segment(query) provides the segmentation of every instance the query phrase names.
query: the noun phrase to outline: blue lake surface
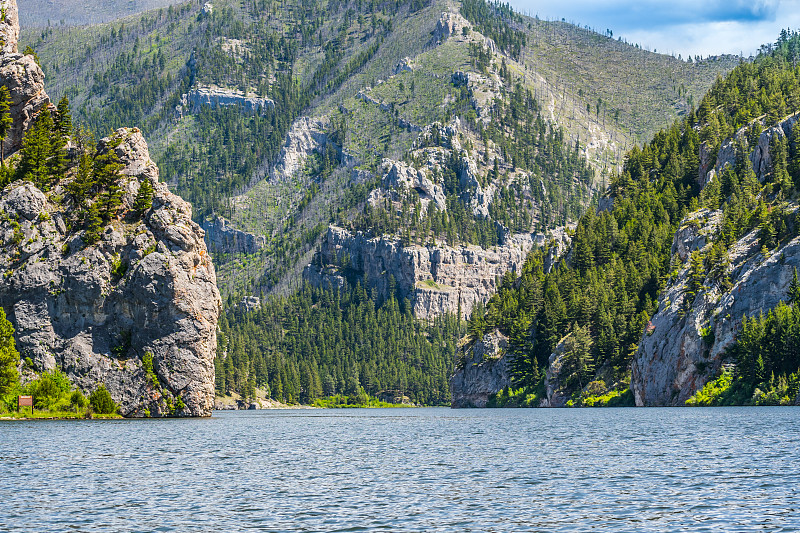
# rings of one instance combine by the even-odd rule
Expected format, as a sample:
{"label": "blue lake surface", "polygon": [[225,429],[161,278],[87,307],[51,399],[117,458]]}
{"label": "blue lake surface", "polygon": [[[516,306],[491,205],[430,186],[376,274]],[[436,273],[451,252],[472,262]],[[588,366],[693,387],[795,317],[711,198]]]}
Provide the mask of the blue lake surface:
{"label": "blue lake surface", "polygon": [[0,531],[29,532],[72,531],[457,531],[649,531],[800,531],[800,408],[497,410],[423,409],[245,411],[216,413],[211,419],[87,421],[0,421]]}

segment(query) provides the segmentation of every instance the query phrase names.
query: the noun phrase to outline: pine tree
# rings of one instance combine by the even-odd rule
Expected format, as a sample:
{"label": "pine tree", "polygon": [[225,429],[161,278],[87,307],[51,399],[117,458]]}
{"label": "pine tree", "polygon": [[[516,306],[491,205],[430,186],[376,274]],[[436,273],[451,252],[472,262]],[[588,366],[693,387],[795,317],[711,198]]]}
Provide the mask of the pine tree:
{"label": "pine tree", "polygon": [[10,129],[13,124],[13,119],[10,113],[11,101],[9,89],[5,86],[0,86],[0,164],[4,167],[4,144]]}
{"label": "pine tree", "polygon": [[796,309],[800,309],[800,282],[798,282],[798,272],[796,266],[793,271],[793,275],[788,291],[788,295],[790,302]]}
{"label": "pine tree", "polygon": [[105,225],[98,206],[98,202],[95,202],[89,207],[86,219],[87,219],[87,228],[83,238],[87,244],[93,244],[99,241],[102,235],[102,231]]}
{"label": "pine tree", "polygon": [[18,178],[31,180],[37,187],[44,191],[49,190],[53,176],[51,172],[50,161],[53,154],[51,140],[51,133],[53,129],[52,117],[49,109],[44,109],[38,116],[33,126],[27,133],[23,141],[20,164],[17,170]]}
{"label": "pine tree", "polygon": [[93,161],[91,155],[83,150],[79,158],[77,170],[74,179],[66,186],[67,190],[74,200],[79,207],[84,204],[90,193],[96,184],[93,171]]}
{"label": "pine tree", "polygon": [[69,103],[69,99],[65,96],[59,101],[57,108],[57,114],[54,122],[55,128],[60,134],[62,138],[69,139],[72,135],[73,128],[72,119]]}
{"label": "pine tree", "polygon": [[145,212],[152,207],[153,193],[153,187],[149,178],[146,177],[141,183],[136,196],[133,208],[136,213],[140,216],[143,216]]}
{"label": "pine tree", "polygon": [[116,141],[107,146],[105,151],[94,158],[94,181],[103,191],[98,199],[99,209],[104,221],[108,223],[116,214],[117,209],[121,204],[123,191],[119,184],[121,177],[120,171],[123,167],[116,153],[115,148],[121,143],[121,139],[117,139]]}

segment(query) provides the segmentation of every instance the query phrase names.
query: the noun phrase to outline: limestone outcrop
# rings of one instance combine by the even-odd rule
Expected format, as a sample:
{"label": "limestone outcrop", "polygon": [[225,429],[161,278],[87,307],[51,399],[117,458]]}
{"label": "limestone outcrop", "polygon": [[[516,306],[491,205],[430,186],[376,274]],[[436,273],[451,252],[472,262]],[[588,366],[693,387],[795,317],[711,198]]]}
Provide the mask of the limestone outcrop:
{"label": "limestone outcrop", "polygon": [[456,372],[450,381],[451,399],[451,408],[467,408],[471,407],[480,408],[486,407],[488,401],[491,396],[511,385],[510,358],[506,352],[508,348],[508,340],[499,330],[494,330],[463,350],[463,357]]}
{"label": "limestone outcrop", "polygon": [[312,118],[304,116],[297,119],[293,124],[291,129],[287,135],[283,146],[271,173],[271,178],[278,181],[292,178],[297,172],[301,170],[308,156],[314,153],[320,153],[328,142],[328,135],[326,131],[328,124],[327,120],[323,118]]}
{"label": "limestone outcrop", "polygon": [[[146,142],[138,129],[122,129],[99,143],[100,152],[114,148],[123,165],[121,185],[124,193],[120,214],[106,227],[99,242],[89,245],[83,239],[85,232],[80,224],[69,225],[71,206],[62,183],[46,194],[29,182],[14,182],[0,193],[0,272],[0,301],[14,327],[17,346],[23,359],[28,358],[38,371],[60,368],[77,386],[87,392],[104,383],[125,416],[208,416],[213,406],[216,329],[221,304],[213,266],[206,250],[203,231],[191,218],[191,206],[158,181],[158,169],[149,156]],[[149,180],[154,188],[152,207],[139,217],[131,208],[142,181]]]}
{"label": "limestone outcrop", "polygon": [[225,106],[240,106],[245,113],[254,114],[259,113],[263,115],[268,109],[272,109],[275,105],[273,100],[244,94],[240,91],[215,87],[200,87],[192,89],[189,93],[182,95],[181,102],[178,111],[181,112],[185,110],[194,113],[200,112],[204,106],[214,109]]}
{"label": "limestone outcrop", "polygon": [[796,237],[765,256],[760,252],[757,228],[745,235],[731,247],[728,274],[733,287],[724,292],[714,280],[706,278],[701,289],[691,301],[687,291],[689,276],[689,253],[709,246],[720,222],[721,214],[717,211],[702,210],[687,216],[675,236],[673,251],[682,262],[677,277],[664,290],[659,298],[659,308],[643,335],[632,363],[632,388],[637,406],[682,406],[689,397],[717,375],[729,356],[726,352],[735,342],[743,316],[753,316],[761,310],[768,310],[787,298],[787,291],[795,268],[800,268],[800,237]]}
{"label": "limestone outcrop", "polygon": [[423,210],[426,210],[429,202],[433,202],[438,210],[442,211],[446,210],[446,200],[444,191],[442,187],[431,180],[424,170],[419,170],[402,162],[387,160],[383,162],[386,173],[384,179],[384,185],[388,188],[411,190],[415,190],[419,195],[422,205]]}
{"label": "limestone outcrop", "polygon": [[19,21],[16,0],[1,0],[2,18],[0,22],[0,37],[2,54],[0,54],[0,84],[9,88],[11,102],[10,111],[13,122],[3,145],[4,154],[7,156],[21,148],[23,136],[41,110],[52,105],[44,87],[44,74],[33,56],[18,53]]}
{"label": "limestone outcrop", "polygon": [[544,382],[545,388],[545,396],[541,401],[540,407],[555,407],[553,408],[565,407],[571,396],[570,392],[562,379],[562,368],[564,365],[567,352],[566,347],[566,342],[569,337],[565,337],[558,344],[549,358]]}
{"label": "limestone outcrop", "polygon": [[505,244],[489,249],[483,249],[477,246],[462,246],[458,248],[447,246],[403,246],[399,241],[385,238],[371,238],[359,232],[355,234],[331,225],[313,262],[305,268],[304,279],[315,286],[343,287],[348,275],[365,276],[370,286],[376,288],[379,294],[387,295],[393,279],[400,298],[408,298],[412,303],[415,316],[422,319],[431,318],[447,313],[459,313],[465,318],[469,316],[475,304],[479,302],[485,303],[496,291],[497,278],[508,272],[520,272],[528,253],[536,245],[544,242],[544,236],[518,235],[508,237]]}
{"label": "limestone outcrop", "polygon": [[217,215],[211,219],[202,221],[202,227],[205,232],[206,242],[211,253],[235,253],[252,254],[257,253],[266,246],[266,237],[261,235],[256,235],[231,227],[229,221],[222,217]]}
{"label": "limestone outcrop", "polygon": [[10,54],[18,52],[18,43],[20,30],[18,10],[16,0],[0,0],[0,12],[3,16],[0,19],[0,42],[1,40],[0,51],[3,54]]}
{"label": "limestone outcrop", "polygon": [[[753,125],[743,127],[732,137],[724,141],[714,159],[706,142],[700,148],[700,166],[698,178],[698,182],[702,188],[712,181],[723,172],[726,166],[734,166],[736,162],[736,142],[743,142],[746,146],[749,127],[761,127],[761,122],[757,119]],[[774,136],[788,138],[795,124],[798,120],[798,114],[787,117],[774,126],[764,129],[760,134],[757,142],[752,146],[748,146],[750,153],[749,158],[757,178],[763,182],[772,169],[772,158],[770,152],[770,144]]]}

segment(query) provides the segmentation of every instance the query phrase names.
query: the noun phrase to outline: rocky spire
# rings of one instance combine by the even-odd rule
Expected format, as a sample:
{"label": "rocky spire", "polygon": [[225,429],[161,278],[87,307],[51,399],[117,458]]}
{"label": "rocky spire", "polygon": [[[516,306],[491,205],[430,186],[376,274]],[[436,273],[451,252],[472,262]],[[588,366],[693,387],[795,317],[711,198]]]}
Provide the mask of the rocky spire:
{"label": "rocky spire", "polygon": [[52,105],[48,96],[44,89],[44,73],[32,56],[19,54],[17,45],[20,30],[17,4],[16,0],[0,0],[0,39],[2,46],[0,50],[0,84],[9,88],[13,123],[4,143],[5,156],[10,155],[21,147],[23,136],[41,110]]}
{"label": "rocky spire", "polygon": [[0,0],[0,39],[2,42],[2,54],[18,53],[18,42],[20,30],[17,4],[16,0]]}

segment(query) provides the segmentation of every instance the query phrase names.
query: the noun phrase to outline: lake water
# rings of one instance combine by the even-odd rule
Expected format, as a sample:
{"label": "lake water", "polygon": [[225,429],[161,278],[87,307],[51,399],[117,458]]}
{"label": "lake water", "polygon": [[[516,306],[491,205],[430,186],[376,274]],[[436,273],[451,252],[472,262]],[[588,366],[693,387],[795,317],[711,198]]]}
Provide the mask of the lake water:
{"label": "lake water", "polygon": [[800,531],[800,409],[783,408],[534,410],[459,410],[458,409],[308,410],[221,412],[209,419],[160,420],[0,422],[0,531],[40,532],[61,531],[489,531]]}

